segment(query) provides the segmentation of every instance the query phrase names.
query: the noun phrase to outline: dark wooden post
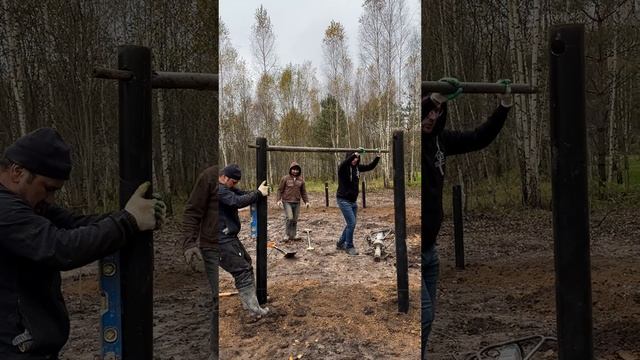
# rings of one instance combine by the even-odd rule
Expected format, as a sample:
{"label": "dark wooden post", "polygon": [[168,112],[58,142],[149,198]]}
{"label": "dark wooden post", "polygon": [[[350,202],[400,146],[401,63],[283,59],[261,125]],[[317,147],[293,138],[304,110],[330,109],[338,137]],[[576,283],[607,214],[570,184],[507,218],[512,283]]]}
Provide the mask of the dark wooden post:
{"label": "dark wooden post", "polygon": [[329,207],[329,189],[328,182],[325,182],[325,203],[326,207]]}
{"label": "dark wooden post", "polygon": [[[257,270],[256,279],[256,294],[260,304],[265,304],[267,301],[267,197],[261,197],[256,204],[257,212],[257,233],[256,266]],[[256,174],[257,186],[267,179],[267,139],[260,137],[256,139],[257,150]]]}
{"label": "dark wooden post", "polygon": [[[124,207],[130,197],[139,185],[146,181],[151,181],[152,173],[152,96],[151,73],[151,50],[145,47],[135,46],[120,46],[118,58],[119,69],[131,71],[134,75],[132,79],[119,82],[119,137],[120,190],[119,194],[120,206]],[[153,359],[153,261],[154,257],[152,232],[148,231],[137,234],[120,252],[120,259],[122,271],[121,276],[123,359]]]}
{"label": "dark wooden post", "polygon": [[587,152],[585,112],[585,92],[584,25],[562,25],[551,28],[549,39],[550,73],[550,131],[552,151],[552,184],[556,282],[556,313],[560,360],[588,360],[593,358],[590,257]]}
{"label": "dark wooden post", "polygon": [[463,225],[462,208],[462,190],[460,185],[455,185],[453,188],[453,197],[452,195],[453,203],[454,229],[455,259],[456,269],[464,269],[465,265],[464,256]]}
{"label": "dark wooden post", "polygon": [[406,239],[406,215],[405,192],[404,155],[404,137],[402,131],[394,131],[393,136],[393,158],[394,180],[394,198],[395,220],[396,269],[397,273],[398,312],[408,313],[409,303],[408,280],[408,263]]}

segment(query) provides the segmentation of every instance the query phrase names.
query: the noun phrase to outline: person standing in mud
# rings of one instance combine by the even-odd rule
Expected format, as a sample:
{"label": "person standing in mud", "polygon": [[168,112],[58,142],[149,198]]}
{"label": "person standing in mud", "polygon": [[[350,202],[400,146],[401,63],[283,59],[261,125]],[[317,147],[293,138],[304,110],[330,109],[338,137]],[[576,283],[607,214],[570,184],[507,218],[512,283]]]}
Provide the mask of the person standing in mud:
{"label": "person standing in mud", "polygon": [[69,178],[72,166],[70,149],[57,131],[51,128],[40,128],[20,138],[6,149],[0,161],[0,360],[58,359],[58,353],[68,340],[70,323],[61,289],[61,279],[60,272],[78,268],[113,253],[121,248],[139,232],[153,230],[164,221],[166,206],[161,200],[144,198],[151,183],[146,182],[139,186],[122,210],[100,215],[81,216],[55,205],[55,195]]}
{"label": "person standing in mud", "polygon": [[219,174],[215,165],[204,170],[199,176],[187,202],[183,218],[183,250],[186,263],[196,271],[200,262],[204,261],[204,268],[212,290],[211,341],[211,353],[210,360],[217,360],[219,352],[218,336],[219,332],[218,321],[219,292],[218,285],[218,265],[233,276],[243,307],[258,316],[266,315],[270,309],[260,307],[256,295],[253,270],[251,258],[238,238],[241,226],[238,210],[256,202],[263,196],[268,196],[268,188],[265,181],[256,190],[246,192],[235,188],[241,178],[241,170],[237,164],[229,164]]}
{"label": "person standing in mud", "polygon": [[[346,225],[336,245],[337,250],[345,250],[346,254],[354,256],[359,254],[354,246],[353,237],[356,224],[357,208],[357,199],[359,192],[359,183],[360,173],[373,170],[377,165],[380,159],[380,153],[378,152],[375,159],[370,163],[366,165],[361,165],[360,162],[361,157],[359,152],[348,152],[338,168],[338,179],[339,183],[336,196],[338,205],[345,219]],[[360,152],[364,153],[364,149],[360,148]]]}
{"label": "person standing in mud", "polygon": [[435,314],[436,291],[439,272],[439,263],[436,242],[443,218],[442,197],[445,172],[445,162],[446,156],[466,153],[479,150],[489,145],[497,136],[504,124],[509,111],[513,104],[510,86],[511,81],[506,79],[497,81],[505,86],[505,93],[498,95],[500,102],[488,120],[472,131],[456,131],[444,129],[447,116],[447,101],[452,100],[462,92],[459,82],[453,78],[444,78],[440,80],[447,82],[456,88],[456,92],[447,95],[435,93],[423,98],[421,106],[422,118],[421,124],[422,132],[421,150],[422,160],[422,206],[421,210],[422,226],[422,249],[421,253],[422,285],[421,291],[422,333],[422,359],[427,359],[427,344]]}
{"label": "person standing in mud", "polygon": [[308,209],[310,206],[301,167],[295,160],[290,166],[288,175],[281,178],[277,194],[277,205],[284,208],[286,220],[286,240],[289,241],[300,238],[297,235],[297,222],[299,215],[301,199]]}

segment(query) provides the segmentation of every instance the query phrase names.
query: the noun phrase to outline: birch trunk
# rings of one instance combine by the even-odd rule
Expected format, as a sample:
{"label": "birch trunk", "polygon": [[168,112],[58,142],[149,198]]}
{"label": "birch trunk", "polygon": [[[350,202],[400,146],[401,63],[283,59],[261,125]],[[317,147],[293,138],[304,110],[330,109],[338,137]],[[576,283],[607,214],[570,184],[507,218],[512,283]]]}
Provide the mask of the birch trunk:
{"label": "birch trunk", "polygon": [[159,90],[157,93],[158,121],[159,125],[160,147],[162,171],[164,199],[166,200],[168,215],[172,215],[172,188],[170,172],[171,155],[168,143],[167,129],[166,108],[165,99],[163,90]]}

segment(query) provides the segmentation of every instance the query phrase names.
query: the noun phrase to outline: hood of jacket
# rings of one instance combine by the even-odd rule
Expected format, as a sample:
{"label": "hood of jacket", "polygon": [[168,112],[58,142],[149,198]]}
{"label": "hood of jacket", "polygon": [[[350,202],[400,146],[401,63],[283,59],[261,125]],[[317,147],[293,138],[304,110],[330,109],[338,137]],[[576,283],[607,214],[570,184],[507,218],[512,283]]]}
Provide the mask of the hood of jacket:
{"label": "hood of jacket", "polygon": [[302,174],[302,169],[300,165],[295,161],[292,161],[289,168],[289,174],[292,175],[292,169],[297,167],[299,169],[299,173],[298,176],[301,176]]}
{"label": "hood of jacket", "polygon": [[[430,136],[436,136],[440,134],[443,130],[446,124],[447,112],[447,102],[441,104],[441,108],[442,112],[437,118],[432,131],[430,134],[424,134]],[[427,114],[432,110],[436,109],[436,105],[430,95],[422,98],[421,109],[421,113],[422,119],[426,118]]]}

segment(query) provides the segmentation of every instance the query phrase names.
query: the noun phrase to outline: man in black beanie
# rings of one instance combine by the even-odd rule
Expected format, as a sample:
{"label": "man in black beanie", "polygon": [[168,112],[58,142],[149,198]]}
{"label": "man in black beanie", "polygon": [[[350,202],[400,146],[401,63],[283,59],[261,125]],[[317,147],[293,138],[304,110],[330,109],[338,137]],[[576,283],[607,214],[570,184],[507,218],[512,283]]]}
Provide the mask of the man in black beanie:
{"label": "man in black beanie", "polygon": [[475,129],[467,131],[456,131],[445,129],[447,114],[447,101],[452,100],[463,91],[457,79],[451,78],[444,78],[440,80],[447,82],[457,88],[456,92],[448,95],[437,93],[430,94],[422,99],[421,143],[422,169],[422,184],[421,189],[422,197],[421,216],[422,220],[421,233],[422,240],[421,249],[421,262],[422,284],[421,290],[422,336],[422,359],[427,359],[427,343],[435,315],[437,282],[439,274],[439,260],[436,245],[436,239],[442,223],[443,217],[442,197],[445,171],[445,156],[456,155],[479,150],[487,146],[497,137],[503,126],[513,102],[510,92],[510,80],[505,79],[498,82],[505,86],[505,93],[498,95],[500,103],[486,121]]}
{"label": "man in black beanie", "polygon": [[41,128],[22,137],[6,149],[0,161],[0,360],[23,360],[58,359],[58,353],[67,341],[69,334],[69,319],[61,291],[60,271],[81,267],[116,251],[136,232],[152,230],[164,219],[165,205],[161,200],[143,198],[151,183],[143,183],[134,193],[123,210],[104,215],[84,216],[74,215],[66,210],[54,205],[54,195],[69,178],[71,167],[70,149],[55,129]]}
{"label": "man in black beanie", "polygon": [[237,210],[258,201],[261,196],[268,196],[268,188],[265,181],[255,191],[243,191],[235,188],[241,179],[241,170],[237,164],[229,164],[218,173],[217,166],[212,166],[204,170],[199,176],[186,204],[183,219],[183,250],[186,263],[197,272],[199,262],[204,262],[204,269],[212,289],[211,342],[210,360],[218,360],[218,307],[219,303],[218,292],[218,265],[233,276],[243,307],[258,316],[266,315],[269,309],[260,307],[256,295],[251,258],[238,237],[241,225]]}

